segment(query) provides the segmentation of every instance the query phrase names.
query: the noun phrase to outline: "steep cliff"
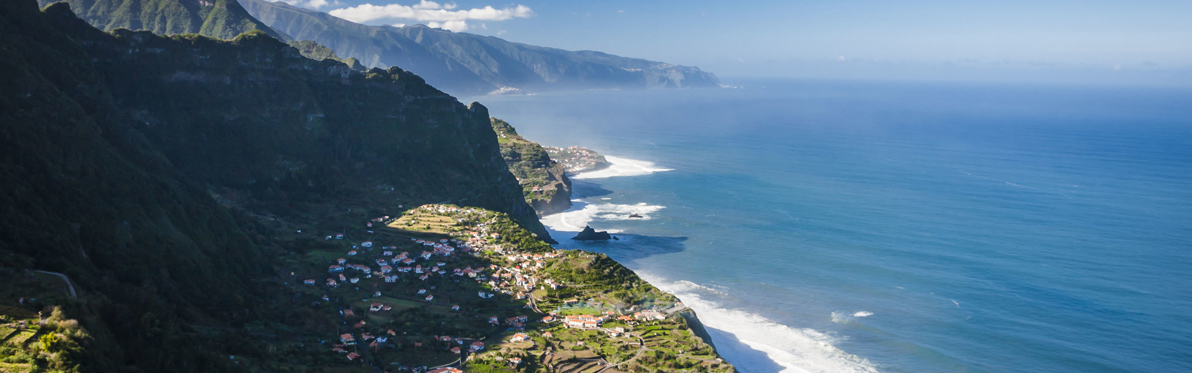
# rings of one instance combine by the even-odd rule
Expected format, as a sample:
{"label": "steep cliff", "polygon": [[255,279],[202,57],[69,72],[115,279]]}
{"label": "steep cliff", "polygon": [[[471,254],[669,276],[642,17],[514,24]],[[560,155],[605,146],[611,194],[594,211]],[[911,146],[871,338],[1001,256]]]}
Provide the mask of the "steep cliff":
{"label": "steep cliff", "polygon": [[195,35],[164,37],[145,32],[101,32],[75,17],[64,2],[39,11],[34,0],[0,1],[0,88],[0,232],[0,267],[60,271],[75,282],[80,297],[64,305],[96,339],[82,342],[89,356],[78,357],[90,371],[236,371],[238,364],[229,355],[271,356],[255,342],[282,307],[266,284],[281,251],[274,226],[314,224],[326,213],[352,207],[448,201],[506,212],[544,239],[548,238],[502,158],[484,106],[466,107],[409,72],[394,68],[359,73],[338,62],[304,59],[298,51],[258,31],[225,42]]}
{"label": "steep cliff", "polygon": [[529,141],[517,134],[516,130],[508,123],[500,119],[491,118],[491,124],[498,137],[502,155],[510,170],[517,178],[526,201],[541,215],[551,214],[564,211],[570,207],[571,191],[571,181],[566,175],[562,164],[551,159],[547,152],[540,144]]}

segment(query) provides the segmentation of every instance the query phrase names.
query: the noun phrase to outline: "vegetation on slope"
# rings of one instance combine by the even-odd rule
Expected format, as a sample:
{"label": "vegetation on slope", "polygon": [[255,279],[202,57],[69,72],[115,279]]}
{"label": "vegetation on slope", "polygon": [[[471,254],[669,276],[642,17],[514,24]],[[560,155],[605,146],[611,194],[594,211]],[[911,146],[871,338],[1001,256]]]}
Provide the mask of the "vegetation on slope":
{"label": "vegetation on slope", "polygon": [[498,118],[490,118],[492,126],[498,137],[502,156],[521,186],[524,197],[539,214],[549,214],[563,211],[570,207],[571,189],[571,180],[566,176],[562,165],[552,160],[545,149],[537,143],[529,141],[517,134],[516,130],[508,123]]}
{"label": "vegetation on slope", "polygon": [[[528,233],[500,213],[448,205],[426,205],[406,211],[396,218],[381,217],[392,230],[379,230],[367,236],[375,249],[359,249],[355,255],[332,252],[322,258],[343,257],[348,263],[369,262],[376,258],[414,258],[406,266],[419,266],[426,275],[398,273],[394,282],[361,277],[355,288],[314,286],[311,293],[327,292],[348,299],[367,298],[361,305],[376,302],[394,309],[368,313],[361,330],[380,335],[394,329],[396,338],[368,350],[368,359],[375,366],[439,365],[463,358],[468,372],[586,371],[607,368],[606,372],[728,372],[734,369],[719,359],[712,347],[699,337],[701,326],[688,324],[684,316],[691,314],[676,298],[644,282],[631,271],[602,254],[556,250],[540,242],[527,242]],[[417,325],[405,323],[407,310],[397,310],[410,300],[427,305],[429,321]],[[484,349],[467,353],[442,353],[456,346],[465,349],[474,341],[482,341]],[[334,259],[322,259],[307,273],[318,274]],[[591,325],[575,325],[567,317],[597,319]],[[436,244],[434,253],[422,258],[417,253],[430,249],[430,243]],[[462,342],[435,343],[432,335]],[[458,273],[455,269],[479,269],[479,273]],[[352,250],[344,243],[339,243],[340,250]],[[439,247],[456,247],[450,254]],[[412,341],[421,341],[422,346],[412,346]]]}
{"label": "vegetation on slope", "polygon": [[363,71],[367,70],[364,66],[360,64],[358,60],[354,58],[341,58],[337,56],[333,50],[312,41],[305,40],[299,41],[292,41],[287,44],[297,49],[302,56],[315,60],[320,61],[329,59],[343,63],[353,70],[358,71]]}
{"label": "vegetation on slope", "polygon": [[502,39],[430,28],[422,25],[399,27],[361,25],[316,11],[265,0],[241,0],[248,12],[267,24],[297,39],[312,40],[333,49],[341,56],[358,58],[364,65],[374,67],[400,66],[424,77],[435,86],[459,95],[471,95],[513,90],[538,91],[555,89],[716,87],[719,82],[715,75],[692,67],[618,56],[592,51],[568,51],[509,42]]}
{"label": "vegetation on slope", "polygon": [[[496,370],[587,369],[595,357],[626,371],[731,371],[732,367],[714,358],[678,314],[682,306],[605,256],[582,252],[557,252],[541,239],[547,239],[503,158],[486,108],[477,104],[466,107],[409,72],[395,68],[357,73],[337,61],[305,59],[297,50],[256,31],[225,42],[194,35],[166,37],[135,31],[100,32],[75,17],[64,3],[38,11],[33,0],[0,2],[0,71],[0,132],[0,209],[0,296],[29,299],[15,307],[2,306],[0,369],[60,371],[366,371],[451,357],[451,341],[416,346],[438,334],[485,339],[492,347],[472,361]],[[378,242],[355,259],[379,260],[382,245],[417,248],[410,238],[475,240],[479,253],[462,258],[431,257],[446,264],[485,268],[494,280],[527,273],[544,281],[552,275],[561,287],[527,289],[531,296],[518,300],[516,280],[481,282],[442,276],[423,279],[410,275],[385,284],[376,265],[359,272],[358,286],[323,288],[305,284],[305,279],[324,279],[330,263],[369,240]],[[597,308],[633,318],[607,324],[629,330],[615,337],[607,330],[567,331],[541,315],[586,313]],[[365,330],[379,336],[381,325],[392,339],[373,348],[359,345],[358,361],[331,350],[344,329],[363,342]],[[384,227],[389,215],[411,216],[404,207],[449,200],[458,204],[417,217],[425,231]],[[534,321],[488,325],[482,315],[535,316]],[[411,288],[425,285],[447,299],[411,300]],[[532,343],[509,341],[510,327],[532,334]],[[368,315],[374,300],[391,309]],[[504,365],[513,358],[527,358],[524,364]],[[480,290],[495,296],[470,298]],[[463,310],[449,310],[456,300]]]}
{"label": "vegetation on slope", "polygon": [[236,0],[37,0],[42,8],[56,1],[66,1],[78,16],[94,26],[106,31],[122,28],[133,30],[147,30],[155,33],[168,35],[193,33],[220,39],[231,39],[241,34],[256,30],[261,31],[275,38],[289,40],[288,36],[278,32],[248,14]]}
{"label": "vegetation on slope", "polygon": [[279,334],[276,290],[263,280],[275,269],[285,231],[335,223],[337,207],[450,200],[501,210],[545,236],[504,163],[483,106],[466,107],[399,68],[358,73],[335,61],[314,61],[261,32],[252,32],[227,42],[193,35],[163,37],[144,32],[102,33],[78,19],[64,3],[39,11],[34,0],[0,1],[0,76],[0,238],[0,267],[61,272],[75,283],[80,297],[56,303],[93,338],[79,341],[86,354],[76,360],[83,371],[237,371],[245,367],[227,356],[277,358],[262,341]]}

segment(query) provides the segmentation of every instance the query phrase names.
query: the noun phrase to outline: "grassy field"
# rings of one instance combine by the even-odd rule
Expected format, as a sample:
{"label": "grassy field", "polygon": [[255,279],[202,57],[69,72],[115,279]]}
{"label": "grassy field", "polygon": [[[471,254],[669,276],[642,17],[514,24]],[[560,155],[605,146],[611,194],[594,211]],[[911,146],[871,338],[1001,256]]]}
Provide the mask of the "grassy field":
{"label": "grassy field", "polygon": [[388,225],[389,228],[420,234],[449,234],[453,232],[459,231],[457,222],[448,217],[439,216],[423,212],[415,212],[411,214],[404,215]]}

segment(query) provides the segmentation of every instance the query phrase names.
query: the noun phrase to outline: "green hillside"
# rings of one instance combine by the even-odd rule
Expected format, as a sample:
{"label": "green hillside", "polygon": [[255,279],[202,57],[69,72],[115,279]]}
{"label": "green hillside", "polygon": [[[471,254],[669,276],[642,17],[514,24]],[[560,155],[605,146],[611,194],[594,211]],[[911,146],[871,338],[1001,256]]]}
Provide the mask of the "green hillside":
{"label": "green hillside", "polygon": [[311,40],[335,50],[340,56],[357,58],[364,65],[372,67],[398,66],[422,76],[433,85],[454,94],[469,95],[516,91],[539,91],[559,89],[629,88],[671,88],[716,87],[720,83],[715,75],[695,67],[618,56],[592,51],[573,51],[515,43],[498,38],[455,32],[418,25],[402,27],[370,26],[355,23],[317,11],[264,0],[240,0],[248,12],[266,24],[299,40]]}
{"label": "green hillside", "polygon": [[328,59],[341,62],[349,66],[352,70],[361,71],[368,70],[354,58],[341,58],[337,56],[333,50],[324,46],[308,40],[291,41],[287,44],[299,50],[299,53],[308,58],[320,61]]}
{"label": "green hillside", "polygon": [[563,165],[551,159],[547,151],[540,144],[530,141],[519,135],[509,123],[497,118],[490,118],[491,124],[498,137],[502,156],[522,187],[522,192],[526,200],[539,214],[543,215],[565,211],[570,206],[571,192],[571,181],[565,174]]}
{"label": "green hillside", "polygon": [[502,158],[484,106],[467,107],[408,72],[395,68],[358,73],[335,61],[312,61],[259,30],[226,42],[193,35],[164,37],[145,32],[102,33],[76,18],[64,3],[39,11],[34,0],[0,1],[0,76],[0,243],[0,266],[4,270],[40,269],[65,274],[77,286],[78,298],[54,303],[40,295],[30,311],[57,304],[88,333],[78,340],[85,354],[70,359],[91,371],[237,371],[245,359],[278,359],[265,341],[273,339],[298,317],[276,290],[278,257],[304,246],[286,232],[342,230],[359,215],[385,213],[388,206],[447,201],[505,212],[543,238],[548,238]]}
{"label": "green hillside", "polygon": [[236,0],[38,0],[40,6],[44,7],[56,1],[66,1],[79,17],[96,27],[108,31],[120,28],[135,30],[146,30],[159,34],[168,35],[193,33],[220,39],[230,39],[247,32],[258,30],[281,40],[289,40],[289,37],[274,30],[250,15],[246,11]]}

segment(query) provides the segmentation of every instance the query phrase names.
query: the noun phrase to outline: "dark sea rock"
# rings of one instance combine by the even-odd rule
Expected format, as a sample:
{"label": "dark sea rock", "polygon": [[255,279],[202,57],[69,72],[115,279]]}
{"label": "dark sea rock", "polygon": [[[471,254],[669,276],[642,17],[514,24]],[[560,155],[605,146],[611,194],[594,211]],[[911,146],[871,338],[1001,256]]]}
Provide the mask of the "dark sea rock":
{"label": "dark sea rock", "polygon": [[604,240],[608,240],[612,238],[610,234],[606,231],[596,231],[589,226],[585,226],[584,230],[571,239],[576,240],[587,241]]}

